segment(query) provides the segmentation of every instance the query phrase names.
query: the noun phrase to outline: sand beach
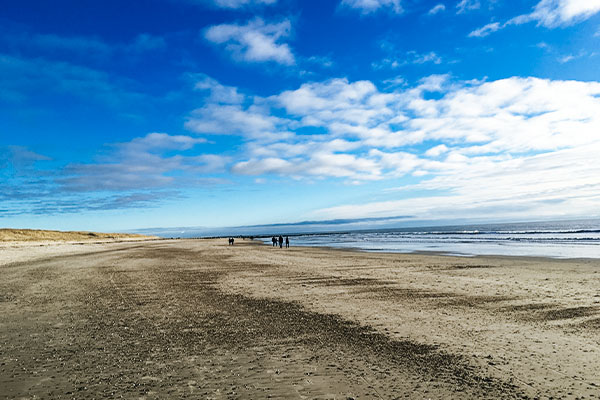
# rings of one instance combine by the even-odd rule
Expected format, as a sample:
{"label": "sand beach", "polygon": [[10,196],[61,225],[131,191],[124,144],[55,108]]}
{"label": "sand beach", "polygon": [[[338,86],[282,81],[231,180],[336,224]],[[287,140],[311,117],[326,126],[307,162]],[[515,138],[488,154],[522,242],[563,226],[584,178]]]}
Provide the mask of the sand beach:
{"label": "sand beach", "polygon": [[76,242],[4,242],[0,248],[0,398],[95,399],[99,398],[298,399],[487,399],[518,398],[591,399],[600,397],[600,260],[499,257],[453,257],[430,254],[393,254],[299,247],[280,249],[243,239],[228,247],[227,239],[114,241]]}

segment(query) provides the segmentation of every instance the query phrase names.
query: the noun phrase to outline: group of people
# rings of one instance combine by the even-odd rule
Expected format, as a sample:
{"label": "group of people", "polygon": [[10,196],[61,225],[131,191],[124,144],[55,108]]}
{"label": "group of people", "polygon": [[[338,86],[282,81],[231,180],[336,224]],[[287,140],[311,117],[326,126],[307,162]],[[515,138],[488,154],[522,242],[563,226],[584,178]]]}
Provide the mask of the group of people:
{"label": "group of people", "polygon": [[[278,238],[274,236],[272,238],[273,247],[276,247],[278,243],[279,245],[279,247],[283,249],[284,239],[281,235]],[[285,238],[285,244],[286,248],[289,248],[289,238],[287,235]]]}
{"label": "group of people", "polygon": [[[278,244],[280,248],[283,248],[284,242],[286,248],[289,248],[289,237],[287,236],[286,235],[285,240],[281,234],[278,238],[274,236],[272,238],[273,247],[277,247]],[[234,245],[234,238],[229,236],[228,241],[229,245]],[[250,237],[251,240],[255,239],[253,238],[255,237]]]}

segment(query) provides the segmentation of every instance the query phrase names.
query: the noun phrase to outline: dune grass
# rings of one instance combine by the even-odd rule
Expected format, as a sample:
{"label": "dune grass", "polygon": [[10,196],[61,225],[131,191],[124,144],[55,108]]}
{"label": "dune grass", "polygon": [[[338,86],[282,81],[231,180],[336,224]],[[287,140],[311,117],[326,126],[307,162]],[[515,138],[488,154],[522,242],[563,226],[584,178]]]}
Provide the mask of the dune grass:
{"label": "dune grass", "polygon": [[71,241],[94,240],[123,239],[135,239],[152,238],[154,237],[137,234],[115,233],[104,233],[81,231],[65,231],[45,230],[23,229],[6,229],[0,229],[0,242],[8,242],[17,241],[21,242],[26,241]]}

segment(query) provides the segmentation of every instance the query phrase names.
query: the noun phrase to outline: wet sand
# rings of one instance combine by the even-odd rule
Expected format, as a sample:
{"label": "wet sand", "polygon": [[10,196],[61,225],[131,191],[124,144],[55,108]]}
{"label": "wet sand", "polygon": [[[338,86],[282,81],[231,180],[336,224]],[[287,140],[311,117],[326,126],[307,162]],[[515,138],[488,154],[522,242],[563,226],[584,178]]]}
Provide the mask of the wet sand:
{"label": "wet sand", "polygon": [[600,398],[600,261],[483,257],[466,258],[429,255],[378,254],[315,248],[280,249],[238,239],[233,247],[225,240],[184,240],[86,244],[0,245],[0,398],[292,398],[296,399],[401,398],[419,399],[476,398]]}

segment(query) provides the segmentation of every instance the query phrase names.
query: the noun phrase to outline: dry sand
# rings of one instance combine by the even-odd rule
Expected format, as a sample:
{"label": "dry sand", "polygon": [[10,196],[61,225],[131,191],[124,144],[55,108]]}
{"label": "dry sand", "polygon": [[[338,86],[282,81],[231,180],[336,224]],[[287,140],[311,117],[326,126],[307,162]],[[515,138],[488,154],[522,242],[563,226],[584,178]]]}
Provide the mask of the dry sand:
{"label": "dry sand", "polygon": [[225,240],[175,240],[163,241],[0,247],[0,398],[299,398],[339,399],[364,398],[462,399],[467,398],[600,398],[600,261],[486,257],[464,258],[429,255],[378,254],[313,248],[280,249],[240,240],[230,247]]}

